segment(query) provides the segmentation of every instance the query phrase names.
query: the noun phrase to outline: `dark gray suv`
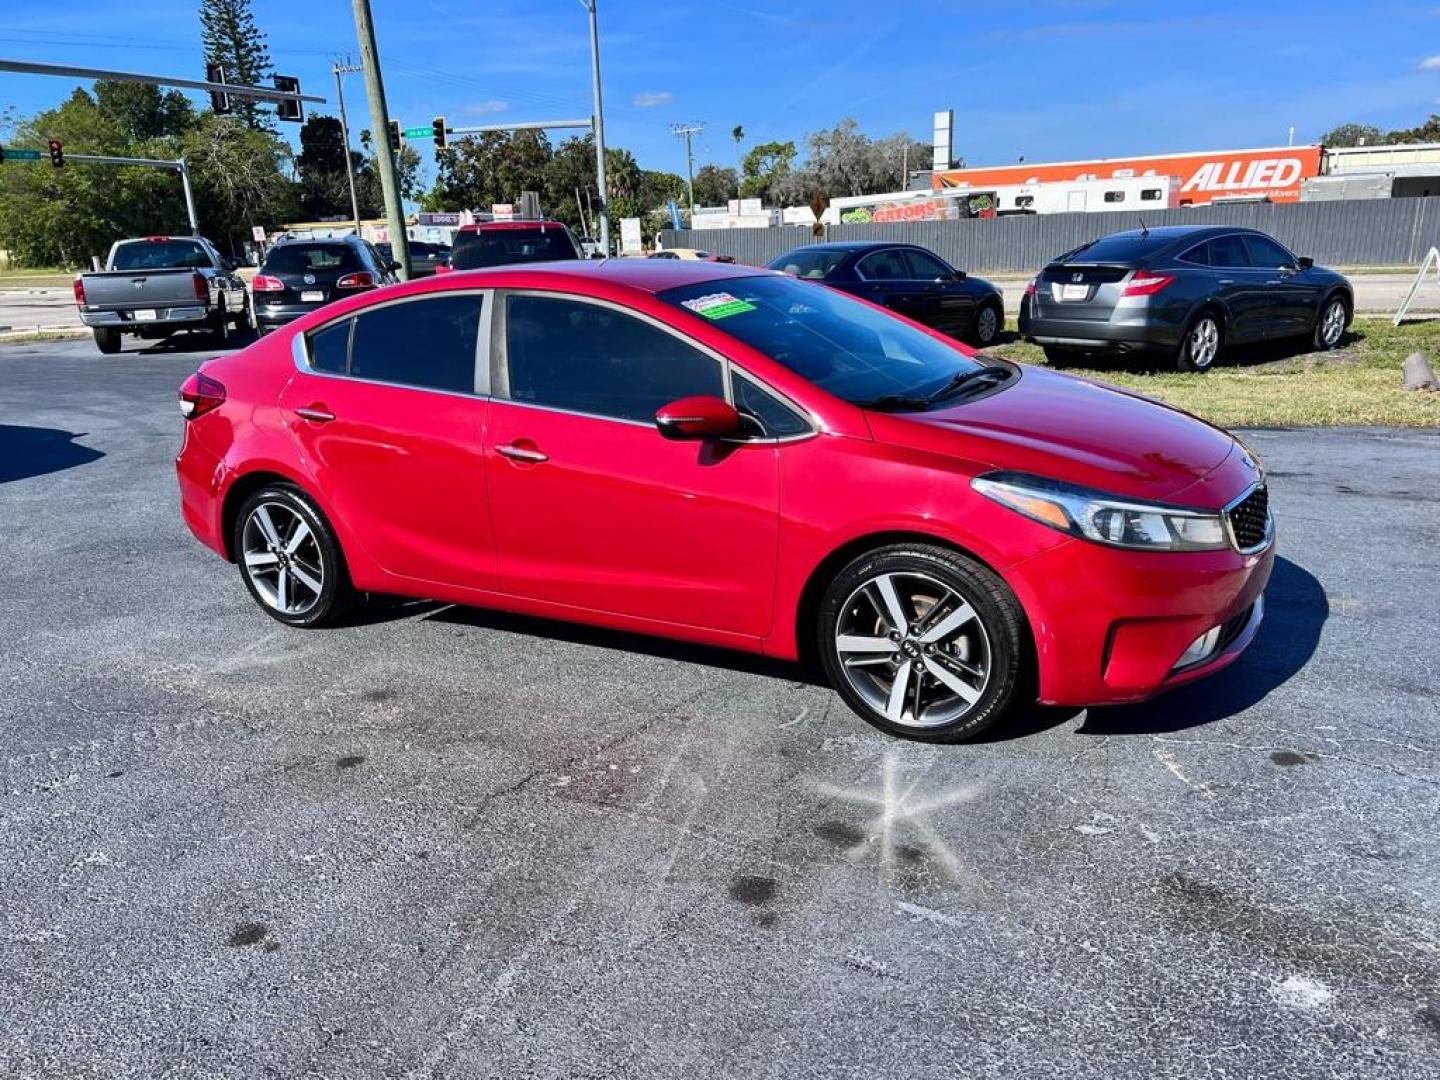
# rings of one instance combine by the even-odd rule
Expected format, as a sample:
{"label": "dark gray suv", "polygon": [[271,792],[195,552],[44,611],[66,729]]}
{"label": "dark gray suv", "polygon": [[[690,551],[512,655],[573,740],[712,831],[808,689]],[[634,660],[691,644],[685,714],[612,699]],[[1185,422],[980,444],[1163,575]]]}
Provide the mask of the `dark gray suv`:
{"label": "dark gray suv", "polygon": [[1207,371],[1227,346],[1274,339],[1308,337],[1319,350],[1338,345],[1353,313],[1353,292],[1346,277],[1295,256],[1274,239],[1255,230],[1229,227],[1177,226],[1122,232],[1091,242],[1054,260],[1029,285],[1021,306],[1019,329],[1027,339],[1042,346],[1051,363],[1062,363],[1086,354],[1158,354],[1170,357],[1179,371]]}

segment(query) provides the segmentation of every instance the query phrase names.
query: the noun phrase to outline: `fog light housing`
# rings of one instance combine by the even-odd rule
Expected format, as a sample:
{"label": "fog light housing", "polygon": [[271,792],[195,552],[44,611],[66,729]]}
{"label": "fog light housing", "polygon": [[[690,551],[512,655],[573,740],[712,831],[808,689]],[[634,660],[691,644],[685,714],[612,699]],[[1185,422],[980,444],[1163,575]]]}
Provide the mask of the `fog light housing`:
{"label": "fog light housing", "polygon": [[1177,670],[1203,662],[1212,656],[1216,649],[1223,627],[1218,625],[1208,630],[1193,641],[1181,656],[1172,669]]}

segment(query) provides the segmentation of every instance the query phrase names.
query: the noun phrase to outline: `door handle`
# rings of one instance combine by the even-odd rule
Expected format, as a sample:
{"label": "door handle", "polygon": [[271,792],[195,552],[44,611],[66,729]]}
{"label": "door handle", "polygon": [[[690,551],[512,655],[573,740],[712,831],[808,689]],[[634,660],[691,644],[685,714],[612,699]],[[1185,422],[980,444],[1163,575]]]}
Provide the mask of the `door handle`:
{"label": "door handle", "polygon": [[1230,285],[1234,284],[1234,279],[1219,279],[1218,282],[1219,285]]}
{"label": "door handle", "polygon": [[316,423],[327,423],[336,419],[336,415],[322,406],[312,406],[308,407],[301,407],[294,410],[297,415],[306,420]]}
{"label": "door handle", "polygon": [[497,452],[501,455],[513,460],[529,463],[540,463],[548,461],[548,455],[536,449],[531,449],[513,444],[498,447]]}

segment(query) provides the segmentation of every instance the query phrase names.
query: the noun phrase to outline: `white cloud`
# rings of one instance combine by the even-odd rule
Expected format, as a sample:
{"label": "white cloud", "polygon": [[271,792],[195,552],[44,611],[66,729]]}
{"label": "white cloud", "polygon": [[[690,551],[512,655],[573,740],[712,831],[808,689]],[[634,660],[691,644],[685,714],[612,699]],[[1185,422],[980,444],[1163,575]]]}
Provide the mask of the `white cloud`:
{"label": "white cloud", "polygon": [[654,107],[667,104],[673,99],[670,91],[654,91],[637,94],[631,101],[634,106],[643,108]]}
{"label": "white cloud", "polygon": [[1419,66],[1423,70],[1440,70],[1440,55],[1436,55],[1427,58],[1422,61]]}
{"label": "white cloud", "polygon": [[502,112],[509,108],[509,102],[492,99],[470,103],[465,106],[465,112],[474,115],[490,115]]}

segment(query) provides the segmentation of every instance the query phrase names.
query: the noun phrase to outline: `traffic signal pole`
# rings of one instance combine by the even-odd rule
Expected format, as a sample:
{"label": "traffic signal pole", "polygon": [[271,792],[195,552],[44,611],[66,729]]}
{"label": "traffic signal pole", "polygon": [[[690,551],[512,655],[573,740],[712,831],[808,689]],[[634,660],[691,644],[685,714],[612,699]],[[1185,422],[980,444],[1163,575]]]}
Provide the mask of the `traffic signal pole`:
{"label": "traffic signal pole", "polygon": [[599,219],[599,239],[604,255],[609,256],[608,198],[606,172],[602,98],[599,52],[597,0],[580,0],[588,10],[591,52],[594,112],[593,123],[596,151],[596,171],[598,198],[600,202]]}
{"label": "traffic signal pole", "polygon": [[370,113],[372,137],[380,172],[392,253],[400,265],[401,278],[409,281],[412,271],[396,167],[396,154],[392,152],[388,135],[390,127],[369,0],[352,0],[353,8]]}

